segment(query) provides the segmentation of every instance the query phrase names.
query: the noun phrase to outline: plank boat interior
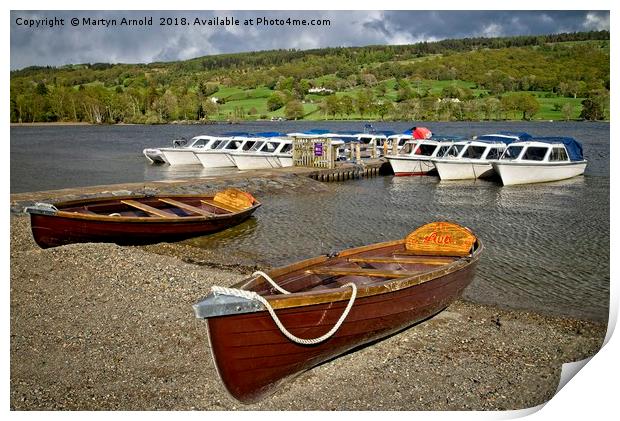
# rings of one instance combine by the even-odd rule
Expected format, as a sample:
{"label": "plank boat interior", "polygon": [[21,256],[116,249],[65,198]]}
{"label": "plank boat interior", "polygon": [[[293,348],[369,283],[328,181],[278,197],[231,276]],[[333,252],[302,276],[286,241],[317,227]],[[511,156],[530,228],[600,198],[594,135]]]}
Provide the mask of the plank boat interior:
{"label": "plank boat interior", "polygon": [[226,205],[217,204],[209,201],[204,201],[199,198],[138,198],[136,199],[125,199],[117,201],[98,204],[91,204],[87,206],[78,206],[61,208],[62,211],[84,214],[107,216],[114,214],[127,217],[153,217],[166,218],[200,216],[213,216],[230,214],[240,210],[225,209]]}
{"label": "plank boat interior", "polygon": [[[347,283],[352,282],[359,287],[381,284],[391,280],[415,276],[432,271],[456,261],[459,257],[433,256],[420,256],[405,252],[404,243],[365,251],[348,256],[332,258],[324,262],[304,267],[279,277],[278,282],[279,286],[292,293],[317,292],[341,287]],[[262,295],[278,295],[279,293],[266,281],[260,276],[243,287]]]}

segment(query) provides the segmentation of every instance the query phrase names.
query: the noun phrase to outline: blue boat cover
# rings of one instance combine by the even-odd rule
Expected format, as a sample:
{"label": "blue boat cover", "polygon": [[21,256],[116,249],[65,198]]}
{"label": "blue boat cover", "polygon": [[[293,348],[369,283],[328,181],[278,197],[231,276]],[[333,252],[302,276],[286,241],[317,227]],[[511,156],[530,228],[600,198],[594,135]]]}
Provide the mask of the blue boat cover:
{"label": "blue boat cover", "polygon": [[519,138],[519,140],[524,141],[531,139],[532,137],[531,135],[525,132],[515,132],[505,131],[501,131],[497,134],[500,134],[508,136],[514,136]]}
{"label": "blue boat cover", "polygon": [[[495,134],[490,134],[477,136],[476,140],[480,141],[501,142],[508,144],[517,141],[525,141],[529,140],[533,137],[527,133],[523,132],[512,132],[502,131]],[[504,136],[509,136],[516,137],[519,139],[508,139]],[[503,136],[497,136],[502,134]]]}
{"label": "blue boat cover", "polygon": [[279,132],[261,132],[253,134],[253,136],[258,137],[273,137],[284,136],[284,134]]}
{"label": "blue boat cover", "polygon": [[569,157],[571,161],[579,161],[583,160],[583,149],[581,143],[573,138],[569,137],[536,137],[528,140],[546,143],[560,143],[564,144],[568,153]]}
{"label": "blue boat cover", "polygon": [[301,133],[308,134],[325,134],[330,132],[329,130],[325,129],[312,129],[308,130]]}

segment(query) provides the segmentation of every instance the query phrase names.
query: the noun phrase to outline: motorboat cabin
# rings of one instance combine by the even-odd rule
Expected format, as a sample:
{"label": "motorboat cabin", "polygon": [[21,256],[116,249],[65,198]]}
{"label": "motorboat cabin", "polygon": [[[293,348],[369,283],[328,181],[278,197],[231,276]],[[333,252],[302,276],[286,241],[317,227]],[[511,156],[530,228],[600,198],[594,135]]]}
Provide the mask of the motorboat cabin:
{"label": "motorboat cabin", "polygon": [[193,152],[196,151],[213,149],[215,146],[220,144],[223,138],[222,137],[201,135],[203,136],[197,136],[191,139],[184,145],[178,142],[174,142],[172,147],[159,148],[160,151],[167,163],[171,165],[200,165],[200,162]]}
{"label": "motorboat cabin", "polygon": [[243,170],[272,168],[289,167],[293,165],[292,151],[293,147],[292,140],[279,137],[272,138],[257,139],[251,138],[254,143],[250,149],[233,151],[229,155],[234,162],[238,169]]}
{"label": "motorboat cabin", "polygon": [[569,137],[539,137],[523,142],[514,142],[507,147],[500,159],[492,163],[493,167],[501,178],[503,185],[513,185],[546,182],[567,179],[583,174],[588,163],[583,157],[582,145],[574,139]]}
{"label": "motorboat cabin", "polygon": [[453,145],[453,141],[426,139],[408,140],[397,155],[388,155],[386,156],[396,176],[415,175],[424,175],[435,169],[435,167],[432,161],[435,157],[441,156]]}
{"label": "motorboat cabin", "polygon": [[214,148],[193,151],[194,153],[202,165],[206,168],[219,168],[236,167],[236,165],[230,154],[234,152],[247,151],[254,147],[258,140],[253,138],[243,137],[234,137],[224,140]]}
{"label": "motorboat cabin", "polygon": [[441,156],[432,160],[438,172],[439,177],[443,180],[453,180],[474,179],[480,177],[488,177],[494,174],[494,171],[490,161],[499,159],[506,147],[506,143],[497,141],[485,140],[471,140],[456,142]]}

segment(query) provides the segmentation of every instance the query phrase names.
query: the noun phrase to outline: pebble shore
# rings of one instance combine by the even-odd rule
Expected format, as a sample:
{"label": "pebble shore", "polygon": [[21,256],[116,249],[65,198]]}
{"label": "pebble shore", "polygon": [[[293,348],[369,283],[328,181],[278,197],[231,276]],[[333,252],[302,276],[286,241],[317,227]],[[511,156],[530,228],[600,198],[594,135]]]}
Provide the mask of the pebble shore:
{"label": "pebble shore", "polygon": [[[209,352],[205,322],[194,318],[192,305],[206,295],[212,285],[229,286],[250,274],[254,268],[181,243],[131,247],[108,244],[77,244],[42,250],[32,240],[29,218],[22,214],[11,214],[10,381],[10,409],[15,410],[493,410],[522,409],[540,405],[553,397],[559,381],[562,363],[580,360],[594,355],[602,345],[607,326],[592,321],[555,317],[524,311],[508,310],[459,300],[438,315],[398,334],[315,367],[282,386],[275,394],[256,404],[244,405],[229,397],[218,378]],[[13,200],[13,212],[22,205]],[[257,188],[245,186],[256,194]]]}

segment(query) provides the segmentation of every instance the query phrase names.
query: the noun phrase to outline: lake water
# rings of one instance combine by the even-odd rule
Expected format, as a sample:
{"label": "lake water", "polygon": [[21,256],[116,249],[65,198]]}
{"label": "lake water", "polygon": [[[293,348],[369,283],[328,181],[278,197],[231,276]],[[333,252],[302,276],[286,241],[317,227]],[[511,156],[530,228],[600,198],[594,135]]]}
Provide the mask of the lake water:
{"label": "lake water", "polygon": [[[541,136],[572,136],[582,142],[588,165],[584,176],[558,182],[534,185],[503,187],[495,181],[441,181],[435,176],[409,177],[387,176],[329,184],[326,192],[309,195],[280,195],[260,197],[263,207],[244,224],[214,235],[188,240],[194,246],[240,255],[258,264],[281,265],[322,253],[365,244],[400,238],[419,225],[434,220],[451,220],[471,228],[483,241],[486,247],[474,283],[467,289],[465,297],[474,301],[602,320],[606,320],[609,302],[610,197],[609,152],[609,123],[555,122],[457,123],[423,123],[437,134],[474,135],[506,130],[522,131]],[[360,130],[364,124],[357,122],[266,122],[232,125],[222,124],[206,126],[68,126],[11,128],[11,193],[82,186],[204,176],[214,174],[213,170],[149,165],[141,153],[144,147],[168,146],[172,138],[235,131],[297,131],[313,128],[340,130]],[[410,123],[373,123],[378,130],[402,131],[414,125]]]}

